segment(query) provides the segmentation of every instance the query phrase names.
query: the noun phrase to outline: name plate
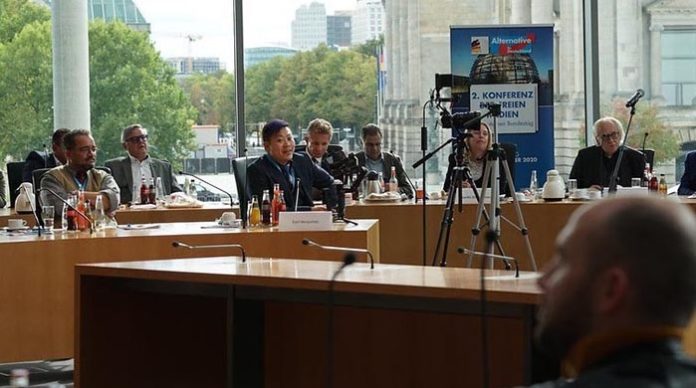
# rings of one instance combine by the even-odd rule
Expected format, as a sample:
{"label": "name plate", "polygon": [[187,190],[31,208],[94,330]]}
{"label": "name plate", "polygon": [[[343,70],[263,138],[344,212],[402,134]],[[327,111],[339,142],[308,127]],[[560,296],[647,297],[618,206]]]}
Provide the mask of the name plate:
{"label": "name plate", "polygon": [[332,230],[332,213],[328,211],[302,211],[300,212],[281,212],[279,215],[279,220],[278,231],[315,231]]}

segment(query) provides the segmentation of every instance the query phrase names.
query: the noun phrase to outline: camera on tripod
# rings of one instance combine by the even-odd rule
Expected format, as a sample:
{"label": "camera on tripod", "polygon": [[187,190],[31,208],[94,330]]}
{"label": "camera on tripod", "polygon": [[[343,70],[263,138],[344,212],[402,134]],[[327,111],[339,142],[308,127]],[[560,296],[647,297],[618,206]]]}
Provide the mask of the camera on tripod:
{"label": "camera on tripod", "polygon": [[442,128],[451,128],[460,132],[468,130],[475,130],[479,128],[480,124],[480,120],[474,120],[482,115],[478,111],[464,112],[460,112],[452,114],[445,111],[441,113],[441,122]]}

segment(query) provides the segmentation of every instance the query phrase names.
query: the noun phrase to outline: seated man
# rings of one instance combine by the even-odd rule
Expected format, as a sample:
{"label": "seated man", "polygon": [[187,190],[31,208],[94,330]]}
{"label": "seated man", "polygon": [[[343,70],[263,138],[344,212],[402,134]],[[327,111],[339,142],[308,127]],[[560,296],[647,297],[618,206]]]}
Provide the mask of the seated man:
{"label": "seated man", "polygon": [[696,152],[690,152],[687,156],[685,160],[685,169],[683,174],[681,178],[680,185],[678,191],[678,195],[692,195],[696,190]]}
{"label": "seated man", "polygon": [[[97,148],[89,130],[78,129],[71,131],[64,136],[63,141],[66,156],[67,164],[53,168],[44,174],[41,180],[41,188],[50,189],[64,199],[70,194],[76,193],[80,190],[84,190],[86,200],[94,204],[97,196],[101,196],[105,210],[109,212],[116,210],[119,203],[119,191],[117,183],[112,176],[101,170],[95,168]],[[63,203],[48,192],[42,191],[41,196],[41,204],[54,205],[57,216],[61,214]]]}
{"label": "seated man", "polygon": [[563,375],[575,381],[560,380],[541,384],[534,387],[696,387],[696,362],[682,351],[681,338],[696,305],[696,218],[687,206],[654,198],[610,198],[575,212],[557,239],[555,256],[538,283],[543,293],[538,310],[535,338],[542,351],[563,361]]}
{"label": "seated man", "polygon": [[[570,175],[570,179],[577,179],[577,188],[586,188],[593,187],[599,189],[609,186],[609,181],[618,160],[618,151],[624,136],[624,131],[621,123],[613,117],[604,117],[594,122],[594,134],[596,145],[585,148],[579,151],[572,168]],[[645,159],[642,153],[626,146],[623,155],[618,174],[618,184],[625,187],[631,187],[631,178],[642,178],[645,166]]]}
{"label": "seated man", "polygon": [[335,188],[333,186],[333,178],[323,169],[312,162],[308,155],[294,152],[295,148],[295,142],[287,122],[275,119],[268,122],[262,129],[262,137],[266,154],[248,166],[247,174],[250,194],[258,196],[259,201],[262,200],[263,190],[268,190],[273,196],[273,185],[278,183],[283,191],[287,209],[291,210],[295,208],[295,196],[299,195],[298,206],[308,211],[313,205],[313,201],[311,196],[312,188],[327,189],[330,198],[324,198],[329,206],[333,206],[336,200]]}
{"label": "seated man", "polygon": [[122,144],[128,155],[106,161],[105,166],[110,168],[113,176],[118,184],[121,195],[121,203],[126,204],[133,201],[138,202],[140,198],[140,189],[143,178],[148,185],[150,179],[153,179],[153,184],[158,176],[162,181],[163,196],[175,192],[182,192],[181,187],[173,174],[171,165],[167,162],[149,156],[147,129],[143,128],[140,124],[133,124],[123,129],[121,137]]}
{"label": "seated man", "polygon": [[[309,123],[305,140],[307,144],[306,148],[306,152],[313,162],[318,165],[330,174],[332,173],[331,169],[331,165],[346,159],[346,154],[340,149],[333,152],[328,151],[333,132],[333,127],[329,121],[318,118],[313,120]],[[322,200],[323,193],[317,189],[313,189],[312,198],[315,200]],[[341,179],[341,177],[333,177],[337,179]]]}
{"label": "seated man", "polygon": [[26,158],[22,173],[23,182],[33,183],[33,171],[37,169],[47,168],[51,168],[62,165],[66,163],[66,158],[62,143],[64,135],[68,133],[69,129],[65,128],[61,128],[54,131],[52,135],[52,152],[48,153],[45,151],[31,151]]}
{"label": "seated man", "polygon": [[400,194],[406,194],[409,198],[413,198],[413,189],[412,189],[400,160],[393,154],[381,151],[382,139],[382,133],[380,128],[374,124],[367,124],[362,130],[361,136],[363,141],[364,151],[360,151],[356,155],[359,165],[366,167],[368,171],[381,172],[386,184],[390,178],[391,170],[391,166],[395,167],[399,190]]}

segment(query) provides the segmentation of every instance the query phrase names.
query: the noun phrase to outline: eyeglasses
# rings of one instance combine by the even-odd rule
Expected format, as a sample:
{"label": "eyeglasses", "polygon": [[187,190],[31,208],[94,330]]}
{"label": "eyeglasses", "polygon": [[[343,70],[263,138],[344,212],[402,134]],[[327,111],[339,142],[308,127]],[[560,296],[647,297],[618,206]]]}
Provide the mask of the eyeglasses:
{"label": "eyeglasses", "polygon": [[143,142],[147,141],[148,137],[148,135],[141,135],[137,136],[134,136],[129,138],[125,140],[126,142],[135,143]]}
{"label": "eyeglasses", "polygon": [[605,141],[610,140],[618,140],[620,136],[620,133],[615,131],[610,133],[601,135],[600,138]]}

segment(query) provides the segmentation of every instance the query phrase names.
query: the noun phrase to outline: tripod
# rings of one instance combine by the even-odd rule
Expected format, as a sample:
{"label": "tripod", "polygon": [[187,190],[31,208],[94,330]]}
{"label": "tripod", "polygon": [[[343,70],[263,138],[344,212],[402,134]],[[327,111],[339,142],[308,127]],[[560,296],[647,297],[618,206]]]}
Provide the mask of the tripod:
{"label": "tripod", "polygon": [[[462,212],[462,183],[466,181],[473,190],[477,202],[480,202],[480,200],[476,186],[468,166],[468,159],[469,150],[465,140],[472,135],[465,132],[460,134],[452,140],[455,144],[455,160],[456,164],[451,171],[450,182],[448,190],[449,195],[446,202],[435,251],[432,262],[433,267],[436,264],[438,255],[442,252],[442,256],[440,262],[440,266],[446,266],[447,262],[447,253],[450,237],[451,227],[454,217],[453,207],[454,207],[455,198],[459,198],[459,212]],[[501,253],[502,251],[502,246],[496,238],[496,245]],[[508,261],[505,261],[506,270],[511,268]],[[490,219],[484,208],[484,214],[486,220]],[[442,251],[439,250],[442,246]]]}
{"label": "tripod", "polygon": [[[500,219],[507,222],[522,234],[531,263],[533,272],[538,270],[529,239],[528,230],[525,224],[518,199],[515,194],[514,184],[504,150],[499,145],[497,140],[497,121],[496,117],[500,115],[500,105],[494,106],[491,103],[490,108],[493,119],[493,134],[494,142],[491,150],[488,151],[486,167],[484,173],[482,190],[477,209],[476,223],[472,230],[472,235],[469,256],[467,262],[467,267],[471,267],[472,262],[475,251],[477,238],[480,233],[482,225],[481,219],[485,212],[484,204],[487,190],[487,182],[491,188],[490,214],[494,217],[485,216],[490,231],[495,232],[497,236],[500,236]],[[520,226],[518,226],[509,220],[501,215],[498,179],[499,170],[501,160],[506,179],[510,188],[512,195],[513,203]],[[500,238],[495,240],[501,255],[505,255],[499,242]],[[490,255],[494,253],[494,247],[490,244],[489,251]],[[493,264],[492,259],[488,259],[488,266],[492,268]]]}

